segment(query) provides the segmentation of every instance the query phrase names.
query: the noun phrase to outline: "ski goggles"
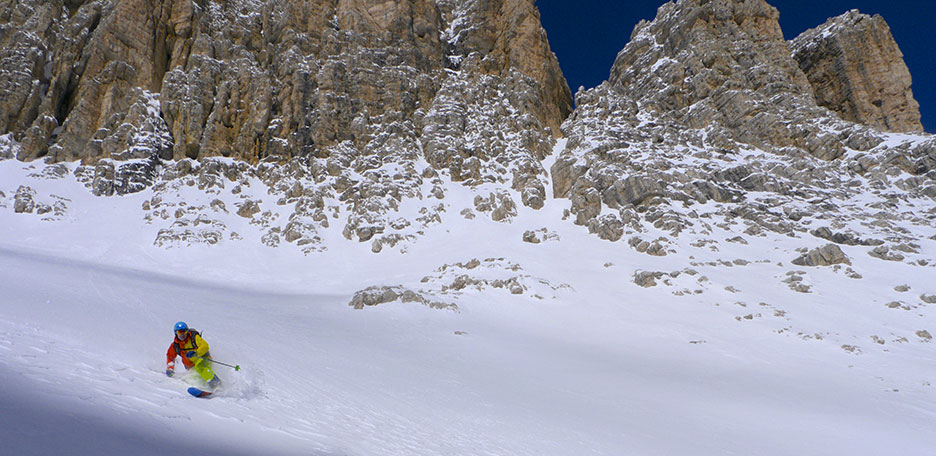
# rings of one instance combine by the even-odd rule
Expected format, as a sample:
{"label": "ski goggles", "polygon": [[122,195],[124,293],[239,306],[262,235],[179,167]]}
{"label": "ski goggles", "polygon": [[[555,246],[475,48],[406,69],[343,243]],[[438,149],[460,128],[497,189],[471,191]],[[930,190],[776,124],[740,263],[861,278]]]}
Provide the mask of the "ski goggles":
{"label": "ski goggles", "polygon": [[186,330],[176,330],[175,333],[178,338],[183,340],[187,337],[188,331]]}

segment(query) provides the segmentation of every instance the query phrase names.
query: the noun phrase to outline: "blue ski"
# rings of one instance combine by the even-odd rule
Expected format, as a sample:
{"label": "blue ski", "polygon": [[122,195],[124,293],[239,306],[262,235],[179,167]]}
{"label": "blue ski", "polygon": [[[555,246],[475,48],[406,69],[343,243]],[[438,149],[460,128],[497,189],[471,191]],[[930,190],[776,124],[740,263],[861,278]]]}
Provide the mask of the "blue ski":
{"label": "blue ski", "polygon": [[187,389],[188,393],[195,397],[205,398],[209,398],[212,394],[213,393],[209,391],[205,391],[198,388],[192,387],[191,387]]}

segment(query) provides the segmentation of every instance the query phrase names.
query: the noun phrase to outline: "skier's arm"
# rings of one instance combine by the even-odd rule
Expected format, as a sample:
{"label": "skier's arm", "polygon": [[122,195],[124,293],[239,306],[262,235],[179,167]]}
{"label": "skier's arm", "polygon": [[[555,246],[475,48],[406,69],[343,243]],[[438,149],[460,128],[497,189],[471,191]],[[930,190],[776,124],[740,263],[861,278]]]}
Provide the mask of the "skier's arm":
{"label": "skier's arm", "polygon": [[175,360],[178,354],[175,349],[174,343],[172,344],[167,351],[167,370],[173,370],[174,368]]}
{"label": "skier's arm", "polygon": [[197,347],[196,356],[201,358],[207,354],[209,350],[209,345],[200,335],[196,335],[195,340]]}

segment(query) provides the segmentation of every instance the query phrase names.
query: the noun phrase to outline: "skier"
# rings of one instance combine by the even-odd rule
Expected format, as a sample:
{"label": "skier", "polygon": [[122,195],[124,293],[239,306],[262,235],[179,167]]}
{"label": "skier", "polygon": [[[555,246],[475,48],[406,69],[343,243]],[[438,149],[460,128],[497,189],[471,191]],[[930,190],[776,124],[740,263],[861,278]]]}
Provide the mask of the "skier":
{"label": "skier", "polygon": [[203,339],[198,331],[189,328],[185,322],[180,321],[174,325],[175,337],[167,352],[167,367],[166,374],[170,377],[174,376],[175,358],[181,355],[183,364],[186,370],[193,368],[208,384],[213,390],[220,386],[221,381],[211,369],[211,357],[209,353],[209,344]]}

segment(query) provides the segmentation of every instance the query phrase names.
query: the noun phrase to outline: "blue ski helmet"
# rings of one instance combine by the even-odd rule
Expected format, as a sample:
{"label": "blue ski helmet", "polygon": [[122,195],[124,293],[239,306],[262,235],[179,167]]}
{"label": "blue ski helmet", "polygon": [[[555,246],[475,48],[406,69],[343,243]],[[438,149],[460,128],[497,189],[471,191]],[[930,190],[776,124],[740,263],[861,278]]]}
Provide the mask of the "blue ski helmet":
{"label": "blue ski helmet", "polygon": [[175,323],[174,330],[177,331],[187,331],[188,327],[186,323],[182,321]]}

